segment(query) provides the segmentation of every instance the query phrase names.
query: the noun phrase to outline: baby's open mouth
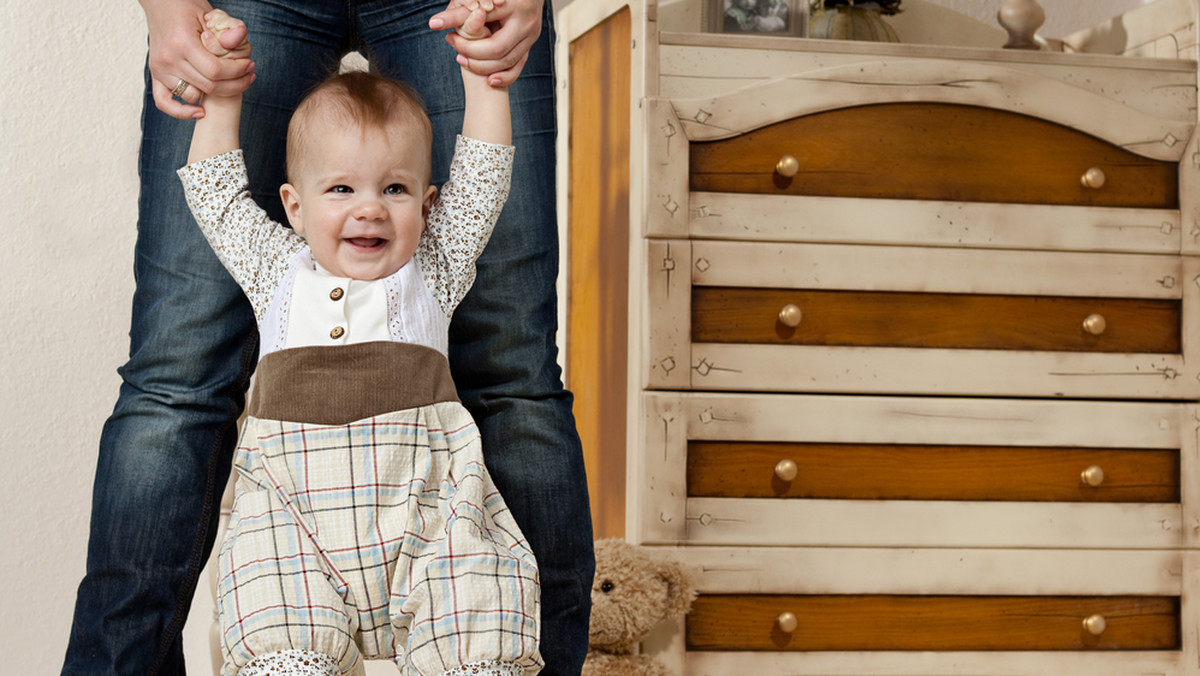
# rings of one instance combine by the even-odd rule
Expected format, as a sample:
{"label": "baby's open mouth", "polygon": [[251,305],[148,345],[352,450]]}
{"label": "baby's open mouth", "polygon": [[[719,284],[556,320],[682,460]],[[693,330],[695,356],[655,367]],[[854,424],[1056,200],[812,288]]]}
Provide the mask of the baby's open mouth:
{"label": "baby's open mouth", "polygon": [[352,238],[347,238],[346,241],[357,248],[371,249],[374,248],[382,247],[386,240],[375,237],[354,237]]}

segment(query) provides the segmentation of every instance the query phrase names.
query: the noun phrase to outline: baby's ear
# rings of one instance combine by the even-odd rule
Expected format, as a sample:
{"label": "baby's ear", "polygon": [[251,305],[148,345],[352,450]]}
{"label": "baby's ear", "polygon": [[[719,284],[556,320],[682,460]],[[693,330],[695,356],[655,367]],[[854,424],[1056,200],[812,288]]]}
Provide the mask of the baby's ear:
{"label": "baby's ear", "polygon": [[297,189],[291,183],[285,183],[280,188],[280,195],[288,221],[294,231],[300,234],[304,234],[304,225],[301,206]]}
{"label": "baby's ear", "polygon": [[422,215],[423,219],[427,219],[430,211],[434,203],[437,191],[437,186],[429,185],[426,190],[422,202]]}

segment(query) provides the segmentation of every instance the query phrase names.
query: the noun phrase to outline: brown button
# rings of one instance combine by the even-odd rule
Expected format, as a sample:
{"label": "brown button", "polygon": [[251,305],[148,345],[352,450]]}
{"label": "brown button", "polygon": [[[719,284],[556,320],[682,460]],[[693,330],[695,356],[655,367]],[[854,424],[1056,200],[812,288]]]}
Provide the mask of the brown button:
{"label": "brown button", "polygon": [[343,297],[344,293],[343,288],[337,287],[330,292],[329,297],[334,301],[338,301]]}
{"label": "brown button", "polygon": [[338,326],[332,329],[329,336],[333,339],[339,339],[344,335],[345,331],[343,327]]}

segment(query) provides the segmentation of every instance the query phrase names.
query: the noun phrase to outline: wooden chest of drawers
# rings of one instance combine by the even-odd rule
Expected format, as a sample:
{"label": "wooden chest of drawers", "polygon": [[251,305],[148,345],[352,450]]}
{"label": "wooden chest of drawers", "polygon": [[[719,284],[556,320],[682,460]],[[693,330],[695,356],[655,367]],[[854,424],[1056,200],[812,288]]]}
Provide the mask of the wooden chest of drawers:
{"label": "wooden chest of drawers", "polygon": [[[682,6],[613,2],[568,7],[561,20],[560,72],[569,74],[561,162],[568,256],[567,374],[589,459],[598,536],[615,535],[668,552],[696,569],[702,593],[687,620],[665,627],[643,645],[682,674],[1200,674],[1198,611],[1200,376],[1200,244],[1195,49],[1163,59],[709,35],[689,32],[694,13]],[[1162,0],[1125,18],[1130,39],[1171,35],[1176,45],[1196,45],[1197,1]],[[1100,32],[1075,38],[1082,52]]]}

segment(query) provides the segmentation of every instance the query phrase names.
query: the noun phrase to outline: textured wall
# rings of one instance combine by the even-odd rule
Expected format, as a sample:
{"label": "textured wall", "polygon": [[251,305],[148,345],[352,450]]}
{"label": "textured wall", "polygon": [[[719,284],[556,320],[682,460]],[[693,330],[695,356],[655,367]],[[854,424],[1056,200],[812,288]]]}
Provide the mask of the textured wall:
{"label": "textured wall", "polygon": [[0,651],[9,666],[27,674],[57,674],[66,642],[75,589],[83,573],[91,483],[100,428],[113,403],[118,382],[115,370],[126,354],[136,191],[135,177],[141,65],[145,50],[143,19],[136,2],[83,3],[72,0],[13,0],[0,6],[0,135],[4,148],[0,161],[0,203],[8,253],[0,274],[2,313],[13,321],[2,339],[6,355],[0,360],[0,382],[9,383],[2,391],[0,455],[7,464],[0,474],[0,600]]}
{"label": "textured wall", "polygon": [[[57,674],[65,646],[76,585],[83,574],[89,504],[99,431],[114,401],[119,381],[115,372],[126,354],[137,190],[136,155],[145,28],[136,2],[85,3],[74,0],[11,0],[0,5],[0,54],[6,67],[0,71],[0,204],[9,253],[0,271],[0,304],[11,321],[3,337],[2,382],[0,455],[8,463],[0,476],[0,600],[0,654],[26,674]],[[1042,0],[1051,18],[1043,32],[1054,37],[1141,4],[1141,0]],[[210,611],[204,591],[202,605],[185,638],[194,674],[209,673],[205,640]],[[1002,0],[940,0],[944,4],[990,22]]]}

